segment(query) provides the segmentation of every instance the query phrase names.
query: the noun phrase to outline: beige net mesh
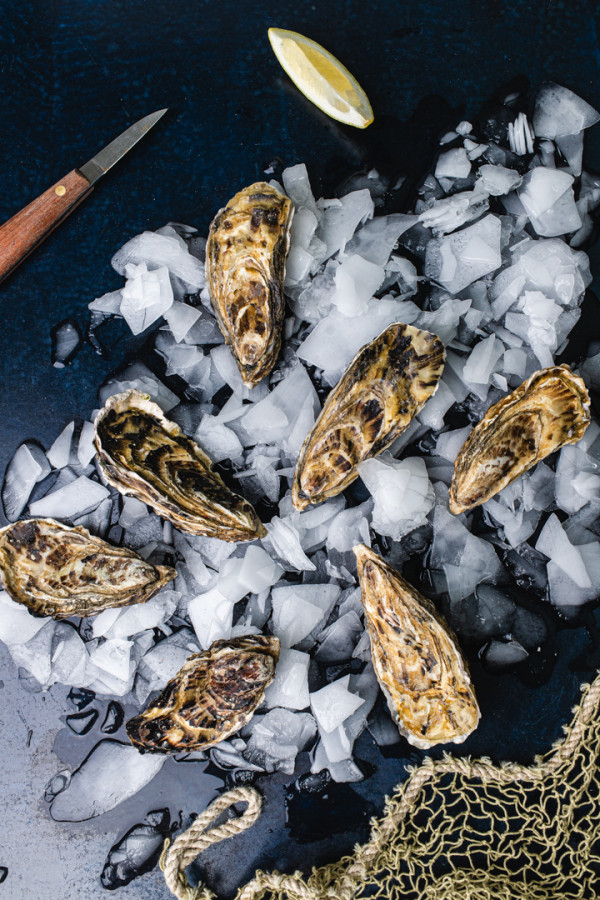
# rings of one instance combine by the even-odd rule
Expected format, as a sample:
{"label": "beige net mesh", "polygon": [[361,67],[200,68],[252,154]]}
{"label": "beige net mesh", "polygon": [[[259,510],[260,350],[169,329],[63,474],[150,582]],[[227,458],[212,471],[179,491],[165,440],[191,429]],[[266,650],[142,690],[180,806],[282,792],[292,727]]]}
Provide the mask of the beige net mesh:
{"label": "beige net mesh", "polygon": [[[445,757],[439,761],[425,760],[388,801],[382,818],[373,821],[370,841],[356,848],[354,855],[315,870],[307,877],[260,872],[238,892],[237,900],[299,900],[370,898],[402,900],[586,900],[600,896],[600,781],[597,763],[600,745],[600,674],[591,685],[582,685],[582,697],[562,740],[529,767],[507,762],[497,767],[487,759]],[[260,813],[260,795],[250,787],[223,794],[170,848],[166,844],[161,863],[168,886],[180,900],[215,900],[215,896],[207,887],[190,888],[184,870],[198,852],[249,827]],[[243,801],[248,804],[245,814],[213,831],[209,825],[223,809]]]}

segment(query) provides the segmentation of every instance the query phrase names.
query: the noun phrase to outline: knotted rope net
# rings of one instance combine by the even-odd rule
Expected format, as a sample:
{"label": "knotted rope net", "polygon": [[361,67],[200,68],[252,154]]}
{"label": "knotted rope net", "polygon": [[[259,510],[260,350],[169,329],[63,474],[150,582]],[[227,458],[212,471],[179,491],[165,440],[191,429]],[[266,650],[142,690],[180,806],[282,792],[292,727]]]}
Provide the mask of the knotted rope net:
{"label": "knotted rope net", "polygon": [[[587,900],[600,896],[600,775],[597,762],[600,746],[600,674],[591,685],[582,685],[580,701],[569,726],[564,726],[565,737],[529,767],[509,762],[497,766],[488,759],[453,758],[447,755],[436,761],[428,760],[410,772],[410,776],[387,801],[383,817],[373,820],[370,841],[355,848],[354,855],[313,870],[311,875],[256,872],[255,877],[238,891],[236,900],[350,900],[364,897],[391,900]],[[166,843],[161,862],[170,891],[181,900],[216,900],[216,895],[203,885],[191,888],[184,869],[204,848],[243,831],[260,816],[261,796],[252,788],[240,788],[220,796],[169,849]],[[243,815],[211,830],[208,825],[223,811],[241,801],[248,805]]]}

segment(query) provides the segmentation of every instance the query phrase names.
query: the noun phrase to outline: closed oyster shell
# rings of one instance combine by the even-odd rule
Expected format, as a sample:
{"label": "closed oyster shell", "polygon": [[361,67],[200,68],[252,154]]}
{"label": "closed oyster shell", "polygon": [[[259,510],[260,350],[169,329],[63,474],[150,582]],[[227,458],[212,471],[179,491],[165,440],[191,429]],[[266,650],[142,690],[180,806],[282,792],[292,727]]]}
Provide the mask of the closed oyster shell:
{"label": "closed oyster shell", "polygon": [[428,599],[424,597],[372,550],[362,544],[355,547],[366,625],[370,638],[374,669],[393,717],[401,733],[412,745],[424,749],[447,742],[461,743],[477,726],[480,716],[479,709],[464,660],[453,635]]}
{"label": "closed oyster shell", "polygon": [[265,182],[258,182],[237,193],[223,210],[219,211],[211,224],[206,250],[206,277],[212,305],[220,328],[233,353],[244,382],[250,386],[257,384],[272,370],[280,351],[285,302],[283,287],[286,260],[290,243],[290,230],[293,208],[290,199]]}
{"label": "closed oyster shell", "polygon": [[101,467],[107,481],[125,495],[133,495],[147,504],[182,531],[229,541],[246,541],[265,536],[266,531],[250,503],[228,489],[220,477],[212,469],[212,462],[196,443],[182,432],[179,426],[165,418],[160,407],[139,391],[132,390],[110,397],[95,421],[95,443]]}
{"label": "closed oyster shell", "polygon": [[248,635],[229,640],[218,640],[206,651],[190,656],[176,676],[170,680],[159,696],[140,714],[127,721],[126,729],[131,742],[140,749],[167,753],[185,750],[199,750],[213,746],[239,730],[252,716],[263,697],[265,689],[273,679],[279,654],[279,640],[275,637],[260,635]]}
{"label": "closed oyster shell", "polygon": [[310,504],[319,503],[337,495],[357,478],[357,464],[382,452],[404,431],[429,398],[435,393],[445,362],[445,349],[439,338],[432,333],[395,322],[359,351],[336,386],[329,395],[319,417],[305,440],[297,461],[292,488],[292,499],[295,509],[302,510]]}
{"label": "closed oyster shell", "polygon": [[16,522],[0,530],[0,570],[4,587],[13,600],[24,605],[36,616],[51,616],[57,620],[73,616],[92,616],[106,609],[145,602],[176,576],[176,571],[169,567],[151,565],[129,548],[112,546],[80,526],[70,527],[51,519],[30,519]]}
{"label": "closed oyster shell", "polygon": [[537,463],[566,444],[577,442],[583,435],[590,421],[590,399],[583,380],[574,374],[567,365],[549,367],[535,373],[512,392],[490,407],[485,415],[469,434],[456,459],[450,493],[449,509],[455,515],[484,503]]}

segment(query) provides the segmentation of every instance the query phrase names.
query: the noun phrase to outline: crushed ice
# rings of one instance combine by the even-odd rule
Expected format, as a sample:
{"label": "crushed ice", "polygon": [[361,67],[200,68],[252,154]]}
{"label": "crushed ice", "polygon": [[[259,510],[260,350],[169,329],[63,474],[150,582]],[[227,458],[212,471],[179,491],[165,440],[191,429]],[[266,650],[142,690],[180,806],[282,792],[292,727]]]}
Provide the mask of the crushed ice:
{"label": "crushed ice", "polygon": [[[125,285],[89,304],[95,321],[120,315],[135,335],[155,324],[156,367],[137,362],[101,388],[99,401],[133,386],[147,393],[200,444],[263,515],[269,535],[259,543],[238,546],[175,532],[137,500],[122,497],[102,483],[94,464],[92,422],[67,424],[46,453],[30,440],[20,445],[7,470],[2,497],[10,521],[24,514],[58,518],[138,550],[145,558],[177,565],[178,580],[144,605],[105,612],[81,623],[37,619],[0,592],[0,637],[29,681],[44,689],[57,682],[141,706],[177,672],[187,657],[221,638],[263,631],[275,633],[283,644],[276,675],[257,714],[237,736],[210,750],[210,760],[223,770],[293,773],[302,753],[304,771],[328,771],[337,782],[363,779],[351,750],[365,726],[383,747],[400,739],[380,702],[363,620],[352,547],[362,541],[393,555],[394,565],[418,561],[426,592],[437,598],[460,637],[474,647],[491,673],[522,664],[547,640],[547,617],[555,607],[563,613],[596,598],[600,581],[600,428],[593,422],[583,440],[527,473],[478,510],[456,518],[448,512],[447,493],[453,462],[472,425],[494,401],[564,349],[591,279],[587,255],[578,249],[591,233],[593,213],[600,204],[600,179],[581,170],[582,131],[599,120],[599,114],[565,88],[549,83],[539,90],[529,121],[509,97],[503,110],[504,137],[489,140],[467,121],[444,137],[437,163],[422,185],[411,213],[373,216],[385,188],[375,172],[340,199],[315,199],[304,164],[285,169],[281,179],[296,207],[286,281],[289,307],[282,356],[270,377],[252,391],[244,386],[211,312],[203,270],[204,239],[178,223],[133,237],[112,259]],[[290,485],[296,459],[326,395],[360,347],[395,320],[433,331],[446,343],[448,361],[438,391],[387,453],[360,465],[361,481],[345,495],[299,514],[291,507]],[[149,782],[165,761],[112,740],[102,740],[74,774],[50,794],[54,819],[76,821],[104,813]],[[57,332],[56,361],[66,362],[78,346],[74,329]],[[600,388],[600,348],[594,348],[580,371],[591,387]],[[70,727],[82,734],[94,725],[94,715],[71,715]],[[526,588],[549,613],[523,602]]]}

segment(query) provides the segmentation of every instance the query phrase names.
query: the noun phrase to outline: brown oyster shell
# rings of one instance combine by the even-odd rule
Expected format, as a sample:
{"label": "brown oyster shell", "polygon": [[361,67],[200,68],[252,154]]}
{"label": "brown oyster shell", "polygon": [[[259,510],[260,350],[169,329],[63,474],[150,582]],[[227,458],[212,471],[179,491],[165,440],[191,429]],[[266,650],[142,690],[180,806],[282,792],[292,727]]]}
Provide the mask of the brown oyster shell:
{"label": "brown oyster shell", "polygon": [[365,459],[376,456],[392,444],[435,392],[445,363],[445,349],[439,338],[431,333],[400,322],[391,325],[359,351],[336,386],[329,395],[319,417],[304,442],[297,461],[292,487],[292,502],[296,509],[303,510],[310,504],[319,503],[337,495],[358,477],[356,466]]}
{"label": "brown oyster shell", "polygon": [[206,651],[190,656],[176,676],[170,680],[159,696],[140,714],[127,721],[126,729],[131,742],[140,749],[166,753],[184,750],[192,751],[211,747],[235,733],[248,722],[263,698],[265,689],[273,679],[279,654],[279,640],[275,637],[260,635],[248,635],[229,640],[218,640]]}
{"label": "brown oyster shell", "polygon": [[246,541],[265,536],[266,531],[250,503],[229,489],[213,470],[211,461],[204,451],[175,424],[167,419],[158,405],[152,402],[147,395],[135,390],[111,396],[95,421],[95,442],[100,464],[106,480],[123,494],[137,497],[182,531],[229,541]]}
{"label": "brown oyster shell", "polygon": [[265,182],[258,182],[237,193],[223,210],[219,211],[211,224],[207,243],[205,270],[212,306],[221,330],[233,354],[245,384],[255,386],[272,370],[280,351],[285,302],[283,287],[286,260],[290,243],[290,230],[293,208],[290,199]]}
{"label": "brown oyster shell", "polygon": [[583,380],[574,374],[567,365],[549,367],[535,373],[512,392],[491,406],[468,436],[456,459],[450,493],[449,510],[456,515],[484,503],[537,463],[566,444],[577,442],[581,439],[590,421],[590,399]]}
{"label": "brown oyster shell", "polygon": [[73,616],[93,616],[106,609],[146,602],[176,576],[175,570],[169,567],[151,565],[129,548],[112,546],[82,527],[69,527],[51,519],[30,519],[18,521],[0,530],[0,570],[4,587],[13,600],[24,605],[36,616],[51,616],[57,620]]}
{"label": "brown oyster shell", "polygon": [[360,543],[355,549],[366,625],[370,638],[374,669],[393,717],[401,733],[414,746],[424,749],[447,742],[461,743],[477,726],[480,714],[466,665],[452,633],[431,602],[415,589],[380,557],[365,545]]}

